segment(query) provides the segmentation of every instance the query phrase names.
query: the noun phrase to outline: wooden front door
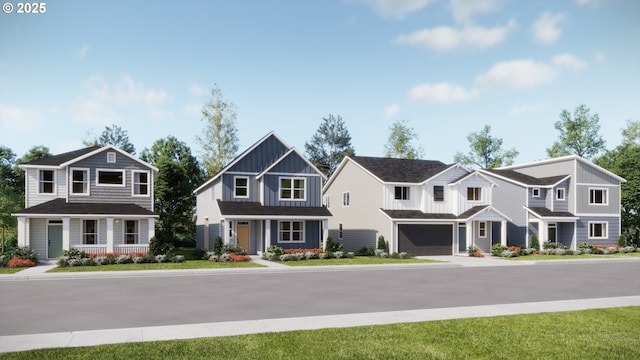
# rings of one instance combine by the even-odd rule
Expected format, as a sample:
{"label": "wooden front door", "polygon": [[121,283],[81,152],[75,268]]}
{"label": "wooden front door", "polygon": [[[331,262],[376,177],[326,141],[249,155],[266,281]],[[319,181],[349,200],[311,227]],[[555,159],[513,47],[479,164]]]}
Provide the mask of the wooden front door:
{"label": "wooden front door", "polygon": [[248,222],[243,223],[242,221],[237,224],[237,245],[244,250],[250,253],[250,227]]}

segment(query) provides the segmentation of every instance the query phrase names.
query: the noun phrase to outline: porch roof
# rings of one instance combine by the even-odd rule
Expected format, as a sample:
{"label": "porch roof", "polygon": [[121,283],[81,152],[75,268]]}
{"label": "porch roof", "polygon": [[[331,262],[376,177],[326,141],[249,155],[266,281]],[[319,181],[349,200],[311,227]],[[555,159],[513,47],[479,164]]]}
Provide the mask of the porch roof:
{"label": "porch roof", "polygon": [[327,218],[333,216],[326,207],[279,206],[265,206],[258,202],[243,202],[225,201],[217,200],[217,202],[222,216],[240,216],[245,217],[250,216],[263,217],[278,217],[285,216],[318,218]]}
{"label": "porch roof", "polygon": [[159,217],[155,213],[135,204],[125,203],[69,203],[63,198],[56,198],[56,199],[37,205],[24,209],[12,214],[14,216],[44,216],[48,215],[63,216],[105,215],[122,216]]}
{"label": "porch roof", "polygon": [[494,211],[501,220],[510,220],[507,216],[499,212],[489,205],[483,205],[481,206],[476,206],[457,216],[450,213],[425,213],[419,210],[391,210],[379,209],[392,220],[429,220],[433,221],[442,220],[453,220],[464,221],[473,219],[476,216],[486,211]]}
{"label": "porch roof", "polygon": [[569,212],[556,212],[546,208],[542,207],[528,207],[524,206],[531,214],[540,219],[552,219],[568,221],[572,221],[578,220],[578,217],[573,214]]}

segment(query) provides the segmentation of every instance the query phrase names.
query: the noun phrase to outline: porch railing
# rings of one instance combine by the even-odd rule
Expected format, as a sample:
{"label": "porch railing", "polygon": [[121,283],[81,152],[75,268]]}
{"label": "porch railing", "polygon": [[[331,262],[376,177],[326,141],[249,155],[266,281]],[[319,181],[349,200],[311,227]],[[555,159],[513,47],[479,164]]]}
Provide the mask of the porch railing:
{"label": "porch railing", "polygon": [[93,254],[106,253],[107,251],[107,246],[105,245],[75,245],[72,247],[78,250],[83,251],[88,254]]}
{"label": "porch railing", "polygon": [[122,254],[137,253],[148,253],[149,249],[148,244],[117,244],[113,246],[113,251],[108,251],[107,244],[101,244],[97,245],[75,245],[71,247],[83,251],[87,254],[92,254],[94,255],[108,253],[118,253]]}

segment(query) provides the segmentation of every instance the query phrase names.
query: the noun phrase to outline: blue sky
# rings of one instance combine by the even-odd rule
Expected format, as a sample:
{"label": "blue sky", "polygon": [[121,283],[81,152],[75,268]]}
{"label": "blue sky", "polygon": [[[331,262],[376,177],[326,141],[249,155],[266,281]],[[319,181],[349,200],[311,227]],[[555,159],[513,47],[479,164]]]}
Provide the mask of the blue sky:
{"label": "blue sky", "polygon": [[417,132],[426,158],[450,162],[457,151],[468,152],[467,135],[491,124],[492,135],[503,138],[505,148],[515,147],[520,153],[517,163],[543,159],[557,135],[553,125],[561,111],[585,104],[600,116],[601,132],[609,149],[618,145],[627,119],[640,120],[640,2],[631,0],[578,0],[554,1],[462,0],[172,1],[128,1],[48,1],[45,14],[0,13],[0,142],[21,157],[32,145],[46,145],[54,154],[80,148],[89,131],[99,134],[106,125],[116,124],[127,130],[139,154],[156,140],[171,135],[188,144],[196,155],[200,150],[194,139],[204,127],[199,111],[214,83],[237,108],[240,144],[242,150],[272,130],[301,151],[328,113],[343,116],[358,155],[381,156],[392,122],[404,118]]}

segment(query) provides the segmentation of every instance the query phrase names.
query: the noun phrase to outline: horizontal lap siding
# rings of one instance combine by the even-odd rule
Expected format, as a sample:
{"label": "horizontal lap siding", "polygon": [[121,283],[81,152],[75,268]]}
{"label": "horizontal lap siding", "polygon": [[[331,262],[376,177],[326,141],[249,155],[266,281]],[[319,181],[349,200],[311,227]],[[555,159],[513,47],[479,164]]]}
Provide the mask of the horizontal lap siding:
{"label": "horizontal lap siding", "polygon": [[25,171],[26,181],[26,207],[30,207],[59,198],[64,198],[66,195],[66,185],[65,170],[53,170],[55,182],[54,193],[50,194],[39,194],[39,169],[29,168]]}
{"label": "horizontal lap siding", "polygon": [[47,237],[48,224],[46,219],[30,219],[29,231],[30,233],[30,243],[29,247],[36,253],[39,254],[40,259],[45,259],[47,256]]}
{"label": "horizontal lap siding", "polygon": [[[579,244],[585,242],[596,245],[617,245],[620,234],[620,222],[619,217],[597,217],[599,216],[590,217],[582,216],[577,223],[577,243]],[[608,230],[608,237],[604,239],[588,239],[589,222],[606,222]]]}

